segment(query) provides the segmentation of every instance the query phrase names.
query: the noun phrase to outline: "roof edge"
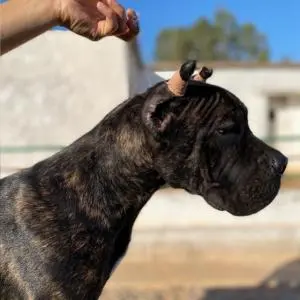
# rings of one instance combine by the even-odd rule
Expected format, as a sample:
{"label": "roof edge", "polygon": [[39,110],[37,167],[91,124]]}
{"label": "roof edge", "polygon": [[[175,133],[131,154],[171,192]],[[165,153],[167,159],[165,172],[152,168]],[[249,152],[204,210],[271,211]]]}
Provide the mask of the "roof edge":
{"label": "roof edge", "polygon": [[[222,68],[226,69],[233,68],[243,68],[254,69],[258,68],[275,69],[281,68],[300,69],[300,62],[250,62],[228,61],[205,61],[203,62],[198,62],[198,68],[200,65],[204,65],[208,67],[221,69]],[[179,68],[182,62],[167,61],[158,62],[153,64],[149,64],[149,68],[154,71],[171,71],[175,70]]]}

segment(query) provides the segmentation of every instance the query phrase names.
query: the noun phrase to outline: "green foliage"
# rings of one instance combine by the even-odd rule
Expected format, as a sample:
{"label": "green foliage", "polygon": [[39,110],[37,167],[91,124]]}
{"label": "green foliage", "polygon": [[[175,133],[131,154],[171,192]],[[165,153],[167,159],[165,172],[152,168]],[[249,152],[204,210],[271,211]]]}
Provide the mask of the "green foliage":
{"label": "green foliage", "polygon": [[201,18],[192,26],[188,28],[180,28],[166,29],[161,32],[157,39],[155,56],[157,61],[182,61],[186,59],[193,59],[211,61],[215,60],[230,61],[268,61],[269,57],[269,51],[266,37],[261,33],[257,29],[253,24],[249,23],[243,24],[239,24],[234,16],[230,13],[224,10],[218,10],[215,15],[212,22],[205,18]]}

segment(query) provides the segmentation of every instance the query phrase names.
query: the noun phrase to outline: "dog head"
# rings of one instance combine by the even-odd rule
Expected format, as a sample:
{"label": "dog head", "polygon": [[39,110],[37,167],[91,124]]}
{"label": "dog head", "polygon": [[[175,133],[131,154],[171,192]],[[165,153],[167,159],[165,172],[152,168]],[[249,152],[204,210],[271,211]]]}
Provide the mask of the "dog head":
{"label": "dog head", "polygon": [[201,195],[213,207],[219,210],[225,210],[234,215],[241,216],[253,214],[270,204],[279,191],[281,179],[287,165],[287,158],[278,151],[272,148],[259,139],[252,133],[248,123],[248,112],[246,107],[235,95],[223,88],[206,83],[206,79],[211,75],[212,71],[204,68],[200,73],[193,77],[196,66],[196,61],[186,61],[170,80],[161,82],[149,89],[145,94],[146,99],[142,113],[142,119],[151,143],[155,168],[167,184],[175,188],[181,188],[193,194]]}

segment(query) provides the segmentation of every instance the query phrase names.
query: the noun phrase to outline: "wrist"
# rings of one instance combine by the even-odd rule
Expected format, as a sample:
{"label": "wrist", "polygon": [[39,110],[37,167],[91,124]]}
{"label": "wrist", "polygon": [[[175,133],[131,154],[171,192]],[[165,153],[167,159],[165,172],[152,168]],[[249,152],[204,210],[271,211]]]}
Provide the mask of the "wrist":
{"label": "wrist", "polygon": [[28,2],[33,2],[33,6],[35,4],[39,13],[37,16],[37,24],[42,24],[49,29],[54,26],[57,26],[59,23],[58,11],[57,4],[58,0],[22,0]]}
{"label": "wrist", "polygon": [[51,20],[55,26],[61,25],[61,1],[59,0],[45,0],[49,2],[49,7],[51,7]]}

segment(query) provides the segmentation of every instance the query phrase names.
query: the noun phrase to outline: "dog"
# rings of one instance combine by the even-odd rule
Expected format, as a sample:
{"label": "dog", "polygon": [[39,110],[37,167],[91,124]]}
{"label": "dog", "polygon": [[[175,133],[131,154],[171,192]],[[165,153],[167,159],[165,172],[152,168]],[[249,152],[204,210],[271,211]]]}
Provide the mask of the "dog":
{"label": "dog", "polygon": [[207,68],[195,75],[197,61],[185,61],[169,80],[159,82],[142,93],[122,103],[113,110],[96,126],[73,143],[52,156],[28,168],[4,178],[0,182],[0,299],[89,299],[98,299],[117,262],[125,255],[130,242],[133,225],[141,209],[156,191],[163,185],[183,189],[192,194],[200,195],[214,208],[238,216],[244,216],[256,213],[271,203],[280,189],[281,178],[289,161],[282,153],[270,147],[254,135],[249,128],[247,109],[237,96],[223,88],[205,82],[213,72]]}

